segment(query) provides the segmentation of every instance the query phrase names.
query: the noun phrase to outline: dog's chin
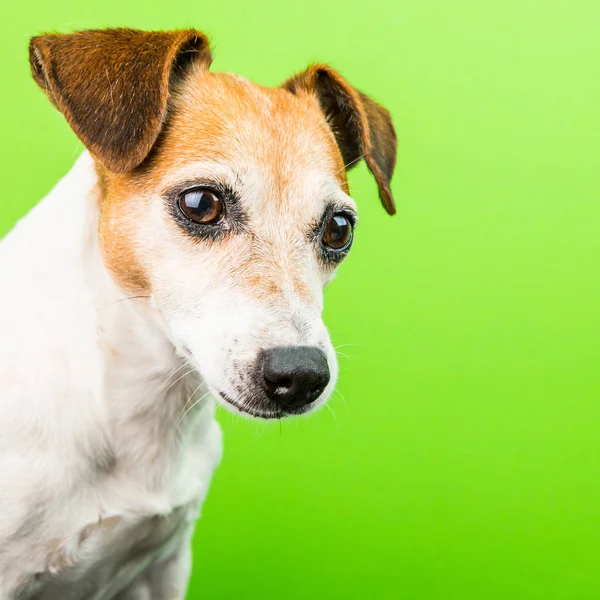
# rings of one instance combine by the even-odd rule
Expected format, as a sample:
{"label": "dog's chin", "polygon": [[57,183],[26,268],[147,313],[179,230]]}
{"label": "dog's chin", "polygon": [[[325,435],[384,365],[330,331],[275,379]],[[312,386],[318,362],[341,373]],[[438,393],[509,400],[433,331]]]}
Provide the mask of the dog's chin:
{"label": "dog's chin", "polygon": [[267,420],[280,419],[303,415],[312,411],[318,403],[317,401],[305,406],[286,409],[285,410],[266,399],[258,399],[254,398],[248,399],[236,399],[221,391],[216,395],[220,403],[233,412],[244,416],[262,420]]}

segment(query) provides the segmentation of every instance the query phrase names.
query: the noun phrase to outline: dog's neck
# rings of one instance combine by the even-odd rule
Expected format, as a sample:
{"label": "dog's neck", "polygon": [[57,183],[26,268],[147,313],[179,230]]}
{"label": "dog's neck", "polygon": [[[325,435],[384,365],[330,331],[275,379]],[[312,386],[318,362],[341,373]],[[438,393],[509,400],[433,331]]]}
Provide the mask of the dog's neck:
{"label": "dog's neck", "polygon": [[[142,463],[145,469],[146,485],[153,489],[160,490],[171,484],[187,451],[186,447],[198,434],[200,419],[212,419],[213,407],[207,395],[204,383],[193,368],[177,354],[167,335],[166,326],[159,312],[153,307],[151,298],[129,293],[120,287],[107,271],[101,256],[98,240],[98,203],[102,199],[95,197],[96,202],[86,202],[89,245],[83,248],[86,271],[92,275],[88,280],[95,303],[99,341],[104,367],[104,400],[112,434],[110,441],[114,456],[107,456],[102,467],[138,477]],[[90,168],[89,159],[83,157],[79,166]],[[100,193],[96,183],[89,193],[92,197]]]}
{"label": "dog's neck", "polygon": [[[73,436],[74,454],[83,457],[77,469],[90,469],[89,476],[112,473],[146,489],[158,491],[173,485],[189,444],[195,440],[203,428],[202,421],[212,421],[214,407],[209,399],[199,401],[205,393],[202,383],[169,341],[159,313],[152,306],[150,298],[133,298],[118,285],[107,271],[102,260],[98,239],[98,184],[93,162],[87,152],[49,195],[3,242],[7,253],[24,257],[13,273],[28,293],[44,294],[50,322],[37,323],[53,341],[41,340],[48,348],[36,347],[40,361],[58,360],[53,367],[67,370],[57,395],[47,400],[56,404],[50,412],[60,423],[60,427],[44,427],[44,431],[60,431],[63,436]],[[43,382],[44,371],[40,374],[39,389],[57,388],[56,381]],[[56,376],[48,368],[48,378]],[[32,239],[38,248],[31,248]],[[187,412],[197,402],[196,409]]]}

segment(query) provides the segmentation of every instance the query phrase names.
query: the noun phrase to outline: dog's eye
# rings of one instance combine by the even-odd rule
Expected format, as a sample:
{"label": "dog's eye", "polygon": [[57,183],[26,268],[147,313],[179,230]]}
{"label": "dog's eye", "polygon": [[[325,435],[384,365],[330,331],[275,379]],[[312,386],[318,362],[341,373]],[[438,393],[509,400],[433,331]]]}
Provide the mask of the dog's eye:
{"label": "dog's eye", "polygon": [[347,248],[351,243],[353,235],[353,226],[349,219],[344,214],[336,214],[328,220],[323,237],[323,243],[328,247],[335,250],[342,250]]}
{"label": "dog's eye", "polygon": [[179,206],[184,215],[193,222],[200,224],[213,224],[219,222],[224,212],[224,207],[223,202],[214,192],[204,189],[197,189],[185,192],[179,196]]}

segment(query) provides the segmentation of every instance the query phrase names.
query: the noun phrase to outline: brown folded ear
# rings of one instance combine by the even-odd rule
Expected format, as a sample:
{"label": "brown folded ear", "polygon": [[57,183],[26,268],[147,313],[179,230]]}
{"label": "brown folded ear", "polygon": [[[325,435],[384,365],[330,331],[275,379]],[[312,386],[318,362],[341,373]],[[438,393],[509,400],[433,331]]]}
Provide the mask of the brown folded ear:
{"label": "brown folded ear", "polygon": [[335,136],[347,169],[351,168],[363,158],[378,184],[380,198],[386,211],[392,216],[396,211],[390,185],[396,159],[396,134],[388,111],[365,95],[352,87],[337,72],[325,65],[313,65],[303,72],[291,78],[283,84],[284,88],[295,94],[301,91],[315,94]]}
{"label": "brown folded ear", "polygon": [[147,32],[130,29],[88,30],[71,34],[50,34],[32,38],[29,47],[31,68],[34,79],[64,116],[76,134],[86,146],[109,170],[119,173],[132,170],[143,162],[159,136],[166,118],[170,84],[194,62],[202,62],[208,68],[211,58],[208,42],[203,34],[194,30],[162,32]]}

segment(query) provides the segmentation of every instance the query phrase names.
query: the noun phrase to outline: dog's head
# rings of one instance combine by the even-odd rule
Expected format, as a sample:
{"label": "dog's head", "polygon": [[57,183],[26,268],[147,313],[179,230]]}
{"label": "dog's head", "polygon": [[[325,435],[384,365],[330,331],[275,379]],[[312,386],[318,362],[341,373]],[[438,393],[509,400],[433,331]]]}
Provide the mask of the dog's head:
{"label": "dog's head", "polygon": [[29,46],[33,76],[96,160],[101,192],[99,237],[105,264],[128,294],[148,295],[163,318],[175,348],[194,365],[218,398],[242,412],[266,418],[304,413],[325,401],[334,387],[337,371],[336,356],[322,320],[322,291],[350,249],[357,217],[355,205],[348,193],[346,171],[363,158],[377,181],[383,206],[392,215],[395,209],[389,185],[396,157],[395,133],[388,112],[349,84],[331,68],[317,64],[276,88],[264,88],[235,75],[209,72],[211,57],[206,37],[197,31],[151,32],[117,29],[35,37]]}

